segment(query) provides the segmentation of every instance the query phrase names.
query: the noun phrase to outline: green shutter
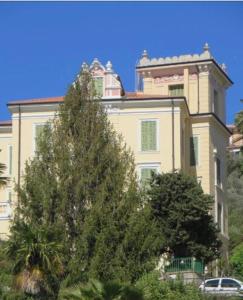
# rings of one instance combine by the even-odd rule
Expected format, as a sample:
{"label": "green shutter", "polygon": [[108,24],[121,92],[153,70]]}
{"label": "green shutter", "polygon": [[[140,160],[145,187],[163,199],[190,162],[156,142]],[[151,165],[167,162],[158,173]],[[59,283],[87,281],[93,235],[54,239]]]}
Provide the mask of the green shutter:
{"label": "green shutter", "polygon": [[12,194],[10,190],[8,193],[8,200],[11,204],[12,198]]}
{"label": "green shutter", "polygon": [[178,85],[173,85],[169,86],[169,95],[172,96],[183,96],[184,94],[184,85],[182,84]]}
{"label": "green shutter", "polygon": [[153,171],[155,174],[157,170],[154,168],[142,168],[141,171],[141,180],[142,184],[145,184],[146,185],[149,181],[151,177]]}
{"label": "green shutter", "polygon": [[157,122],[155,121],[142,121],[141,124],[141,150],[144,151],[153,151],[157,150],[157,127],[156,129]]}
{"label": "green shutter", "polygon": [[219,158],[217,158],[216,161],[216,169],[217,183],[219,186],[221,183],[221,163]]}
{"label": "green shutter", "polygon": [[190,164],[191,166],[195,166],[198,165],[198,137],[196,136],[190,138]]}
{"label": "green shutter", "polygon": [[98,77],[94,79],[96,94],[97,92],[98,96],[101,96],[99,97],[103,96],[103,79],[102,77]]}
{"label": "green shutter", "polygon": [[36,139],[40,139],[39,138],[41,135],[44,129],[44,126],[46,125],[36,125],[35,131],[35,135]]}
{"label": "green shutter", "polygon": [[45,124],[39,124],[41,125],[36,125],[35,128],[35,147],[37,151],[37,149],[38,141],[44,129]]}
{"label": "green shutter", "polygon": [[9,146],[9,175],[12,175],[12,146]]}

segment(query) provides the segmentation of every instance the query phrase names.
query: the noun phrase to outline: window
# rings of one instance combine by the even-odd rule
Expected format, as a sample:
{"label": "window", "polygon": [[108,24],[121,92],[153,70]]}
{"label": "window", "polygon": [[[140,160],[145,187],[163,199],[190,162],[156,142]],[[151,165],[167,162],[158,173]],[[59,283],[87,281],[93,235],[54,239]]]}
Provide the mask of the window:
{"label": "window", "polygon": [[8,148],[8,171],[9,175],[12,175],[12,145],[9,145]]}
{"label": "window", "polygon": [[9,219],[11,215],[11,211],[9,203],[5,202],[0,202],[0,219]]}
{"label": "window", "polygon": [[213,102],[213,112],[216,114],[218,114],[218,103],[219,105],[218,100],[218,93],[215,89],[214,91]]}
{"label": "window", "polygon": [[221,162],[219,158],[216,158],[216,181],[217,185],[220,185],[221,183]]}
{"label": "window", "polygon": [[8,202],[11,203],[12,201],[12,194],[11,190],[8,190]]}
{"label": "window", "polygon": [[34,140],[34,150],[37,151],[38,140],[40,137],[44,129],[45,125],[44,123],[42,124],[35,124]]}
{"label": "window", "polygon": [[198,136],[192,136],[194,137],[190,137],[190,164],[191,166],[195,166],[198,165]]}
{"label": "window", "polygon": [[218,287],[219,281],[220,280],[210,280],[206,282],[205,287]]}
{"label": "window", "polygon": [[218,226],[220,231],[222,232],[222,206],[219,202],[218,204],[218,210],[217,214],[218,220],[217,219]]}
{"label": "window", "polygon": [[103,77],[95,77],[94,79],[95,89],[98,96],[101,97],[103,96]]}
{"label": "window", "polygon": [[181,154],[184,159],[184,153],[185,143],[184,130],[182,127],[181,134]]}
{"label": "window", "polygon": [[156,151],[157,149],[157,121],[155,120],[142,120],[141,123],[141,151]]}
{"label": "window", "polygon": [[148,184],[151,178],[153,172],[156,173],[158,173],[159,169],[159,166],[157,165],[143,165],[141,166],[140,167],[140,172],[139,176],[140,178],[140,182],[144,185]]}
{"label": "window", "polygon": [[231,279],[222,279],[221,286],[221,287],[236,288],[240,288],[240,284],[237,282]]}
{"label": "window", "polygon": [[184,96],[184,86],[183,84],[180,84],[176,85],[170,85],[169,88],[169,95],[172,96]]}

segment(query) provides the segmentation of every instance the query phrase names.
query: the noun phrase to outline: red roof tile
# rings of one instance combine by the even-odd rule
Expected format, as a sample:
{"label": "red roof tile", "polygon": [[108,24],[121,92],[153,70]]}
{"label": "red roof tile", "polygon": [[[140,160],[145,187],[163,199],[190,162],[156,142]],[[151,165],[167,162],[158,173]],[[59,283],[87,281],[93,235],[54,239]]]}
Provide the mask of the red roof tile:
{"label": "red roof tile", "polygon": [[[39,104],[58,103],[59,103],[63,102],[64,98],[64,96],[61,96],[57,97],[39,98],[31,99],[27,99],[12,101],[8,102],[8,106],[20,105]],[[147,94],[145,94],[137,92],[126,92],[125,97],[125,99],[129,99],[133,100],[140,99],[167,99],[172,97],[166,95],[166,96]]]}
{"label": "red roof tile", "polygon": [[11,120],[8,120],[4,121],[0,121],[0,126],[12,126],[12,121]]}
{"label": "red roof tile", "polygon": [[147,94],[136,92],[126,92],[125,96],[126,96],[127,99],[152,99],[150,98],[157,99],[157,98],[161,99],[170,97],[170,96],[151,94]]}
{"label": "red roof tile", "polygon": [[63,102],[64,97],[63,96],[59,96],[59,97],[40,98],[30,99],[19,100],[13,101],[8,102],[8,105],[12,105],[27,104],[45,104],[52,103]]}

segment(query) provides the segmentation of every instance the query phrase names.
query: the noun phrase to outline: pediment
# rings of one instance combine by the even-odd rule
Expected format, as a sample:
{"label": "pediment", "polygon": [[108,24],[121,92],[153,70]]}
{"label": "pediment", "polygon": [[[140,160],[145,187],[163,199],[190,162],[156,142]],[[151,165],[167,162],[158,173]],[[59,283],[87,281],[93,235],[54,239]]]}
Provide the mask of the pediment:
{"label": "pediment", "polygon": [[90,66],[90,71],[93,77],[94,76],[104,76],[105,74],[105,67],[100,63],[98,59],[95,58]]}

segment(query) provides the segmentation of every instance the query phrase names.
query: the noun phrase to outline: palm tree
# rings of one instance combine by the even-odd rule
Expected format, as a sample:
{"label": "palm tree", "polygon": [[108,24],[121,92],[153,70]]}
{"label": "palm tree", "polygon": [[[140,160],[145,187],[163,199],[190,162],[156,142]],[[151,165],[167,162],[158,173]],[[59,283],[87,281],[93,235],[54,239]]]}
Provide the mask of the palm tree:
{"label": "palm tree", "polygon": [[67,300],[143,300],[143,296],[141,292],[137,288],[122,284],[115,282],[111,282],[103,283],[97,280],[90,280],[86,286],[81,287],[77,287],[71,291],[63,292],[60,299]]}
{"label": "palm tree", "polygon": [[52,234],[50,230],[48,231],[42,228],[35,228],[22,222],[20,222],[15,225],[19,229],[12,228],[12,235],[7,243],[6,252],[8,257],[14,260],[14,266],[15,282],[16,288],[26,293],[27,294],[36,296],[40,299],[47,299],[50,294],[52,299],[56,299],[59,288],[60,277],[63,273],[63,265],[60,256],[62,250],[60,244],[51,236]]}
{"label": "palm tree", "polygon": [[[7,184],[7,177],[4,177],[2,176],[6,168],[6,166],[2,163],[0,163],[0,188],[1,188]],[[1,149],[0,151],[1,153]]]}

